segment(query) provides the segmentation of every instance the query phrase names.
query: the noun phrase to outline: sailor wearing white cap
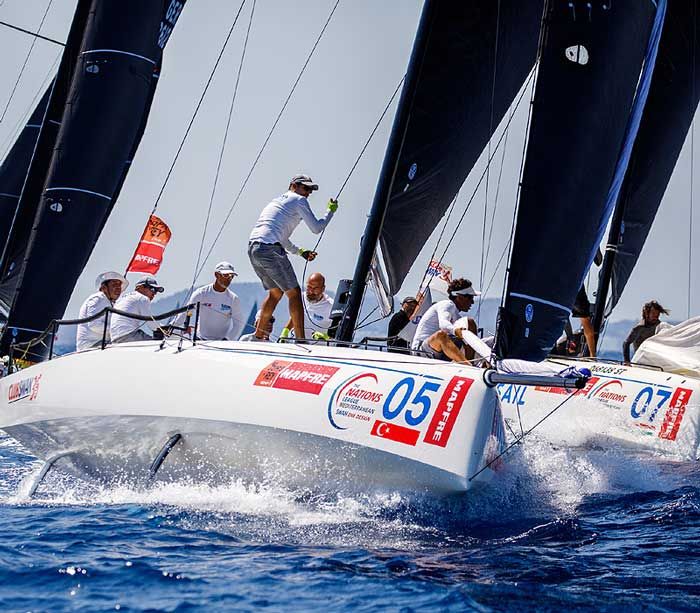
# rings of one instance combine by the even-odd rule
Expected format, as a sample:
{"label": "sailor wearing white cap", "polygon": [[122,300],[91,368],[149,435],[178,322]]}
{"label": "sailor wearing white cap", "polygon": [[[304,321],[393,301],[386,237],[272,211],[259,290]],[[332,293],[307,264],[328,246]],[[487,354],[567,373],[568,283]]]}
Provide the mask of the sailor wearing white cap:
{"label": "sailor wearing white cap", "polygon": [[255,334],[258,339],[262,339],[268,321],[284,293],[288,296],[290,312],[297,340],[305,338],[303,318],[304,314],[303,310],[301,290],[292,266],[285,252],[296,254],[308,261],[315,259],[317,253],[311,250],[298,247],[291,242],[290,236],[302,220],[314,234],[318,234],[326,228],[338,207],[338,201],[331,199],[328,204],[326,215],[320,219],[316,218],[309,205],[308,198],[319,186],[307,175],[299,174],[291,178],[288,192],[271,201],[262,211],[250,235],[248,253],[253,268],[268,293],[262,307],[262,315]]}
{"label": "sailor wearing white cap", "polygon": [[[79,313],[79,318],[85,318],[97,314],[107,307],[111,307],[128,285],[128,281],[119,273],[112,271],[101,273],[96,279],[95,286],[99,290],[90,295],[81,306]],[[104,318],[99,318],[90,322],[79,324],[77,328],[76,343],[77,350],[81,351],[101,345],[104,329]],[[107,341],[109,341],[109,325],[107,331]]]}
{"label": "sailor wearing white cap", "polygon": [[[118,310],[133,314],[153,318],[151,302],[157,293],[163,292],[164,288],[159,285],[155,277],[146,275],[140,278],[135,285],[135,290],[121,297],[114,306]],[[153,331],[159,328],[158,323],[152,319],[146,322],[117,314],[113,314],[110,325],[111,338],[113,343],[117,343],[144,340],[152,340],[152,336],[145,333],[141,328],[146,323]]]}
{"label": "sailor wearing white cap", "polygon": [[472,347],[466,347],[464,353],[458,346],[462,346],[462,331],[468,328],[475,334],[477,330],[475,321],[469,318],[467,328],[455,324],[462,318],[461,313],[465,313],[473,306],[474,298],[482,293],[473,288],[470,280],[461,278],[452,281],[448,287],[448,293],[449,299],[440,301],[432,305],[425,313],[421,319],[416,330],[412,344],[412,350],[423,352],[434,358],[443,360],[460,362],[471,359],[475,356]]}
{"label": "sailor wearing white cap", "polygon": [[[232,264],[224,261],[217,264],[214,269],[214,282],[199,288],[194,291],[189,301],[190,304],[200,303],[199,323],[197,333],[197,337],[204,340],[238,340],[245,324],[240,299],[229,287],[233,279],[237,275]],[[177,321],[181,326],[183,317],[179,316]]]}

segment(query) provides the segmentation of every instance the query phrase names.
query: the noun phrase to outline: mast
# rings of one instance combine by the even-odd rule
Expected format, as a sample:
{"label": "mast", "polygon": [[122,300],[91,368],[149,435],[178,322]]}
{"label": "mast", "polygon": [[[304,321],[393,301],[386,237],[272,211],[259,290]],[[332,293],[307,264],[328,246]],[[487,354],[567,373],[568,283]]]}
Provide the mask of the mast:
{"label": "mast", "polygon": [[337,338],[342,341],[351,341],[359,313],[368,274],[381,231],[394,180],[399,159],[412,109],[414,99],[433,21],[439,0],[426,0],[419,23],[404,83],[374,198],[363,236],[346,308],[338,328]]}

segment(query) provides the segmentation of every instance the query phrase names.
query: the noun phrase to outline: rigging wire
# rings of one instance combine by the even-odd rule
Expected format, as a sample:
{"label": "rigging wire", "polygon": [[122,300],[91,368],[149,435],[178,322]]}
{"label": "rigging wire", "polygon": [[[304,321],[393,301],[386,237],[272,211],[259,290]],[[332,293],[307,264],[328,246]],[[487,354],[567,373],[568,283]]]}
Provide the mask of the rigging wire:
{"label": "rigging wire", "polygon": [[196,271],[195,280],[199,277],[206,263],[223,232],[233,211],[237,205],[244,190],[272,136],[298,85],[326,30],[341,0],[336,1],[329,15],[305,61],[284,103],[259,151],[221,225],[219,230],[208,250],[198,270]]}
{"label": "rigging wire", "polygon": [[[486,175],[488,167],[497,153],[501,143],[505,137],[508,128],[513,119],[514,113],[510,118],[496,144],[495,149],[491,157],[487,160],[487,164],[480,177],[467,203],[466,207],[452,233],[445,248],[442,253],[440,260],[444,258],[454,239],[470,207],[473,202],[478,191]],[[518,98],[516,105],[519,105],[527,89],[527,81]],[[536,71],[532,70],[528,80],[532,80]]]}
{"label": "rigging wire", "polygon": [[37,102],[43,94],[48,83],[53,77],[57,65],[62,53],[58,53],[42,82],[38,90],[27,107],[24,113],[20,116],[0,147],[3,152],[0,156],[0,159],[4,159],[7,155],[24,128],[35,108]]}
{"label": "rigging wire", "polygon": [[[405,73],[398,83],[382,112],[365,142],[350,170],[336,195],[335,200],[339,200],[340,196],[355,170],[388,111],[391,106],[405,79]],[[325,232],[325,227],[321,233],[312,250],[315,252],[323,239]],[[306,274],[309,261],[305,261],[302,276],[302,286],[305,285]],[[305,311],[312,324],[320,330],[323,328],[314,324],[305,306]]]}
{"label": "rigging wire", "polygon": [[[33,50],[36,43],[37,38],[36,34],[32,41],[19,73],[3,111],[0,117],[0,123],[3,122],[9,107],[13,99],[17,89]],[[38,33],[41,29],[54,0],[49,0],[49,1],[40,23],[37,31]]]}
{"label": "rigging wire", "polygon": [[62,47],[65,47],[65,43],[22,28],[6,22],[0,20],[0,25],[4,26],[9,28],[29,35],[42,40],[53,43]]}
{"label": "rigging wire", "polygon": [[[549,8],[548,3],[544,3],[538,42],[537,58],[534,67],[531,73],[531,94],[524,141],[521,156],[521,161],[519,173],[519,180],[516,198],[516,205],[514,208],[511,226],[508,254],[508,263],[511,259],[517,215],[519,208],[520,195],[522,188],[522,183],[524,172],[524,167],[528,146],[535,92],[540,59],[543,53],[546,28],[546,20],[547,12]],[[509,268],[507,265],[504,274],[504,279],[501,300],[501,308],[504,307],[506,297]]]}
{"label": "rigging wire", "polygon": [[[496,18],[496,33],[494,45],[494,60],[490,109],[488,149],[487,159],[491,159],[491,150],[494,128],[494,112],[497,70],[498,54],[498,46],[500,26],[500,17],[501,1],[498,0]],[[489,192],[490,164],[488,164],[487,169],[485,185],[485,190],[484,211],[482,229],[481,254],[479,286],[483,286],[483,279],[485,272],[484,244],[486,239],[486,230],[488,209],[489,203],[488,196]],[[479,319],[482,301],[480,296],[477,308],[477,320]],[[494,215],[497,203],[494,201]]]}
{"label": "rigging wire", "polygon": [[496,462],[514,447],[519,444],[528,436],[540,425],[572,398],[578,395],[574,392],[567,396],[560,404],[555,407],[530,428],[518,437],[501,452],[468,478],[467,482],[470,482],[477,476]]}
{"label": "rigging wire", "polygon": [[225,130],[220,150],[214,179],[210,195],[208,208],[195,266],[195,271],[189,292],[191,293],[196,281],[196,272],[199,267],[203,250],[216,192],[231,122],[234,107],[237,95],[240,79],[245,58],[257,0],[253,0],[249,20],[239,64],[231,101]]}
{"label": "rigging wire", "polygon": [[227,46],[242,10],[247,0],[242,0],[230,29],[229,30],[215,63],[211,71],[199,100],[183,136],[179,146],[163,183],[154,204],[151,215],[154,214],[166,187],[187,138],[207,92]]}

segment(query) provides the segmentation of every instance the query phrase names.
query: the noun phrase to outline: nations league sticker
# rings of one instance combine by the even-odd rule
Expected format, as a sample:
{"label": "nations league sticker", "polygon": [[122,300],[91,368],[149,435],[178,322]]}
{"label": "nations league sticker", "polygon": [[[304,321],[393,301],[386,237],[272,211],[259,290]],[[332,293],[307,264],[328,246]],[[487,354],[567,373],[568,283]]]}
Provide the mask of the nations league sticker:
{"label": "nations league sticker", "polygon": [[526,306],[525,311],[525,318],[528,323],[531,323],[533,319],[534,313],[534,308],[532,304],[530,303],[529,302]]}
{"label": "nations league sticker", "polygon": [[417,173],[417,165],[418,164],[414,163],[410,166],[409,170],[408,175],[409,180],[413,180],[415,177]]}

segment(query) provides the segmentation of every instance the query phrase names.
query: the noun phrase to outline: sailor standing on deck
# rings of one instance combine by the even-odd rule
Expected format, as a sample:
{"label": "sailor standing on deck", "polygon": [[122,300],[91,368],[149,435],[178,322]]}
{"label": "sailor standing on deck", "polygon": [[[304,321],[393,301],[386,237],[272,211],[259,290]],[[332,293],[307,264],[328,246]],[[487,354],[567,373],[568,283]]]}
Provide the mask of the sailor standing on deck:
{"label": "sailor standing on deck", "polygon": [[[98,290],[87,298],[80,308],[79,315],[80,320],[96,314],[108,307],[112,307],[122,293],[128,285],[128,281],[119,273],[112,271],[101,273],[97,278],[95,284]],[[99,346],[102,342],[104,331],[104,317],[77,326],[76,345],[77,351],[82,351]],[[106,341],[110,340],[108,324]]]}
{"label": "sailor standing on deck", "polygon": [[[191,304],[200,303],[200,308],[197,338],[204,340],[238,340],[245,324],[239,297],[228,288],[236,274],[232,264],[224,261],[217,264],[214,270],[214,283],[201,287],[194,291],[189,301]],[[181,314],[178,319],[184,319],[184,314]]]}
{"label": "sailor standing on deck", "polygon": [[153,276],[143,276],[136,282],[135,290],[121,297],[115,304],[115,309],[136,315],[148,317],[152,320],[147,322],[121,315],[113,314],[110,325],[111,337],[113,343],[148,340],[154,340],[140,328],[145,324],[155,331],[160,327],[153,318],[151,302],[157,293],[162,293],[164,289]]}
{"label": "sailor standing on deck", "polygon": [[326,215],[322,219],[317,219],[311,209],[307,198],[319,187],[308,175],[296,175],[290,181],[289,190],[271,202],[264,208],[251,233],[249,240],[248,254],[254,270],[268,292],[261,309],[262,313],[255,332],[256,338],[263,339],[267,324],[282,296],[286,294],[289,301],[289,309],[296,338],[305,339],[303,306],[300,286],[286,252],[296,254],[308,261],[313,261],[318,253],[307,249],[299,248],[290,241],[290,236],[302,220],[314,234],[319,234],[328,225],[338,207],[338,202],[330,199]]}

